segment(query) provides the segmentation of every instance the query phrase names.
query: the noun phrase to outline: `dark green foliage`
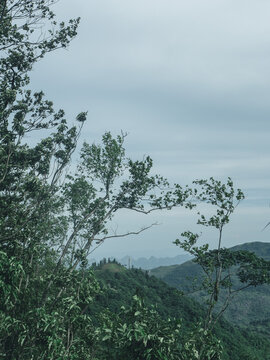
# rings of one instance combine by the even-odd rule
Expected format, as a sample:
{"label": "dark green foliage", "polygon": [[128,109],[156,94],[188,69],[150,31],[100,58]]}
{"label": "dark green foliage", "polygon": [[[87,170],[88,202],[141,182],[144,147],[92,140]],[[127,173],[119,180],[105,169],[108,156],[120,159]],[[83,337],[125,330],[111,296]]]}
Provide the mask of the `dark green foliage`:
{"label": "dark green foliage", "polygon": [[[109,236],[107,226],[117,210],[125,208],[146,213],[156,209],[167,208],[177,205],[192,206],[186,202],[190,194],[190,189],[175,185],[173,190],[168,190],[168,182],[163,177],[151,174],[152,160],[148,157],[141,161],[132,161],[126,157],[123,145],[125,135],[121,134],[115,138],[108,132],[104,134],[101,144],[84,144],[81,153],[81,159],[75,174],[64,175],[71,160],[86,116],[86,112],[79,113],[76,118],[76,125],[69,126],[63,110],[55,111],[52,102],[46,99],[42,91],[34,93],[30,90],[30,72],[36,62],[50,52],[67,46],[77,33],[79,19],[71,20],[66,24],[57,22],[52,11],[53,0],[2,0],[0,6],[0,230],[0,355],[12,360],[37,359],[93,359],[96,345],[95,331],[88,309],[100,289],[92,273],[86,269],[88,252],[94,244],[99,245]],[[34,138],[28,144],[28,139],[34,134]]]}
{"label": "dark green foliage", "polygon": [[127,310],[123,305],[117,315],[113,317],[109,314],[103,320],[103,325],[99,334],[102,345],[101,353],[104,360],[107,359],[123,360],[127,358],[131,360],[143,359],[150,360],[165,360],[182,359],[181,353],[184,352],[181,345],[181,339],[180,332],[181,326],[179,321],[168,319],[164,321],[153,306],[148,308],[144,305],[144,301],[137,295],[134,294],[132,304]]}
{"label": "dark green foliage", "polygon": [[[199,324],[204,322],[206,311],[203,306],[190,298],[184,296],[178,291],[153,276],[148,275],[148,273],[137,269],[128,270],[118,264],[118,272],[115,267],[111,272],[107,265],[99,267],[96,271],[96,275],[100,282],[104,293],[97,296],[96,301],[90,308],[92,316],[97,319],[99,314],[108,309],[114,314],[118,314],[123,305],[127,308],[132,306],[132,297],[135,293],[144,299],[145,306],[150,309],[155,304],[156,310],[164,320],[171,318],[181,319],[180,343],[187,341],[201,334],[196,333],[200,329]],[[237,360],[249,359],[264,360],[270,357],[270,343],[267,336],[260,336],[247,330],[241,330],[237,326],[233,326],[221,318],[217,324],[214,333],[217,339],[220,339],[223,349],[223,353],[221,359],[228,360],[232,359]]]}
{"label": "dark green foliage", "polygon": [[46,99],[42,91],[34,93],[30,90],[30,72],[36,62],[50,52],[60,48],[65,48],[76,35],[79,19],[70,20],[67,24],[57,22],[52,11],[53,0],[2,0],[0,4],[0,199],[0,319],[0,353],[8,359],[92,359],[92,337],[94,333],[91,320],[86,311],[99,289],[93,275],[86,270],[88,252],[93,245],[102,243],[108,235],[107,224],[119,209],[126,208],[147,213],[155,209],[170,208],[174,205],[183,205],[191,192],[176,185],[173,191],[166,189],[168,182],[160,176],[150,175],[152,160],[148,157],[140,162],[126,158],[123,144],[125,136],[121,134],[115,138],[108,132],[104,134],[101,144],[83,145],[76,173],[65,176],[86,117],[86,111],[77,115],[75,125],[69,126],[63,110],[55,111],[52,102]]}
{"label": "dark green foliage", "polygon": [[[45,305],[42,305],[42,298],[43,290],[51,276],[49,265],[40,267],[40,277],[26,277],[22,264],[14,257],[8,258],[5,253],[1,252],[0,271],[0,293],[1,297],[0,308],[0,353],[8,359],[54,359],[59,356],[71,359],[77,359],[86,358],[83,349],[87,349],[88,354],[93,342],[93,331],[92,322],[86,311],[99,289],[98,285],[91,271],[75,271],[69,274],[65,268],[60,268],[58,273],[54,278],[54,282],[51,288]],[[66,288],[63,292],[63,283]]]}

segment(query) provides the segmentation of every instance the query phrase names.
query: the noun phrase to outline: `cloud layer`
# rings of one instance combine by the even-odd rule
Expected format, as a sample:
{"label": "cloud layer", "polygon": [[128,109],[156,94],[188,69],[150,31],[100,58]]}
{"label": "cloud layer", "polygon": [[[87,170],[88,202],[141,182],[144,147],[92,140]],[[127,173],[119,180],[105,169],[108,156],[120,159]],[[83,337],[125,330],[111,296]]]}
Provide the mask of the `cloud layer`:
{"label": "cloud layer", "polygon": [[[156,171],[181,184],[190,183],[193,179],[214,176],[224,181],[228,175],[246,192],[247,200],[239,207],[237,221],[233,221],[228,236],[228,245],[248,241],[267,241],[269,232],[259,232],[265,222],[269,222],[270,176],[269,126],[270,104],[268,99],[270,91],[270,3],[266,1],[218,1],[140,0],[135,1],[120,0],[76,1],[67,0],[57,3],[55,8],[60,18],[82,17],[78,38],[71,44],[69,50],[50,55],[36,66],[32,76],[34,89],[44,89],[57,106],[64,108],[70,117],[83,110],[89,109],[89,119],[81,139],[89,142],[96,141],[106,129],[118,134],[122,130],[129,132],[126,145],[128,153],[134,158],[149,154],[153,157]],[[128,243],[116,240],[100,249],[100,256],[125,254],[130,250],[142,255],[146,252],[169,254],[173,251],[170,244],[184,225],[173,216],[163,215],[164,226]],[[125,215],[130,227],[136,227],[132,216]],[[187,224],[189,215],[180,214]]]}

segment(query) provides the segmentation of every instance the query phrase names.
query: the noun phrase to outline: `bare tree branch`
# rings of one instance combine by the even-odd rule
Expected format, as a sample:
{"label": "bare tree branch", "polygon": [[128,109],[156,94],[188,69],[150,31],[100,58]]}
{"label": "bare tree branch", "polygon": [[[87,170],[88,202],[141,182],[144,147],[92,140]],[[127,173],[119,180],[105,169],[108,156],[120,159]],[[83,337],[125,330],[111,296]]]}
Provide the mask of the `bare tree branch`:
{"label": "bare tree branch", "polygon": [[113,238],[117,238],[126,237],[132,235],[137,235],[143,232],[144,231],[149,229],[154,226],[158,225],[160,224],[156,222],[148,226],[142,228],[138,231],[133,231],[122,234],[117,234],[109,236],[106,236],[100,239],[95,239],[94,237],[93,241],[97,241],[97,245],[98,244],[105,241],[107,239]]}

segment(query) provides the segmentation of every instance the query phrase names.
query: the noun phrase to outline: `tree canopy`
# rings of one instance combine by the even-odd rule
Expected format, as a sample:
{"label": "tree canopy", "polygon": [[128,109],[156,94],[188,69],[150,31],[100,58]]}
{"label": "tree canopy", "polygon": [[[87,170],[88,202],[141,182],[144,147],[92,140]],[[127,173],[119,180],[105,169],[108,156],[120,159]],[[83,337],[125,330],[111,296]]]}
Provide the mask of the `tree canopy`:
{"label": "tree canopy", "polygon": [[[87,113],[81,111],[70,126],[63,110],[55,111],[52,101],[47,100],[44,93],[31,91],[30,74],[34,64],[48,53],[67,46],[76,35],[79,19],[73,19],[66,23],[56,21],[52,8],[54,1],[46,0],[7,0],[0,3],[0,155],[0,255],[1,259],[0,286],[1,295],[0,310],[0,353],[8,359],[83,359],[92,358],[91,347],[92,341],[91,320],[87,310],[99,288],[91,271],[87,270],[87,256],[93,244],[101,244],[109,235],[106,225],[120,208],[148,213],[156,209],[167,208],[177,205],[188,205],[189,190],[176,185],[173,190],[168,190],[168,181],[160,176],[151,174],[152,160],[148,157],[142,160],[133,161],[125,156],[124,133],[114,138],[109,132],[105,133],[100,144],[84,144],[80,152],[80,160],[75,171],[66,173],[76,147]],[[30,135],[34,141],[28,141]]]}

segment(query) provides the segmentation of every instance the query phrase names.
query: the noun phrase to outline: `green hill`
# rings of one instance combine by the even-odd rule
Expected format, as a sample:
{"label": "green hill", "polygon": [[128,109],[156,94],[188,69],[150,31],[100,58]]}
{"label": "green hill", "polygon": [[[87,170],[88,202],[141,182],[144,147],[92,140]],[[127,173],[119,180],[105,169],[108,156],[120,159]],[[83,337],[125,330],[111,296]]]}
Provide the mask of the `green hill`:
{"label": "green hill", "polygon": [[[104,309],[108,309],[114,313],[118,313],[122,305],[129,306],[135,293],[143,297],[147,306],[156,305],[158,311],[161,316],[165,318],[169,316],[182,319],[183,328],[186,333],[196,323],[205,317],[205,311],[203,307],[193,299],[182,295],[177,289],[169,286],[159,279],[153,276],[149,276],[149,273],[138,269],[132,269],[128,270],[118,264],[106,264],[96,268],[95,272],[103,290],[103,294],[98,296],[91,310],[94,317],[101,313]],[[217,325],[216,330],[216,334],[223,344],[224,348],[223,360],[244,360],[242,359],[263,360],[270,359],[270,340],[264,335],[258,336],[249,331],[239,329],[222,319]]]}
{"label": "green hill", "polygon": [[[248,288],[238,293],[232,300],[224,315],[227,320],[233,324],[248,328],[261,333],[270,334],[270,285],[260,285],[260,286]],[[168,284],[186,293],[191,297],[198,301],[203,302],[205,295],[203,291],[197,291],[193,292],[196,287],[200,282],[203,276],[200,266],[190,261],[180,265],[167,267],[161,267],[151,270],[151,274],[161,279]],[[254,242],[252,243],[247,243],[233,247],[232,250],[245,250],[253,252],[266,260],[270,260],[270,243]],[[221,295],[221,300],[225,297]],[[197,279],[197,281],[192,281],[193,279]]]}

